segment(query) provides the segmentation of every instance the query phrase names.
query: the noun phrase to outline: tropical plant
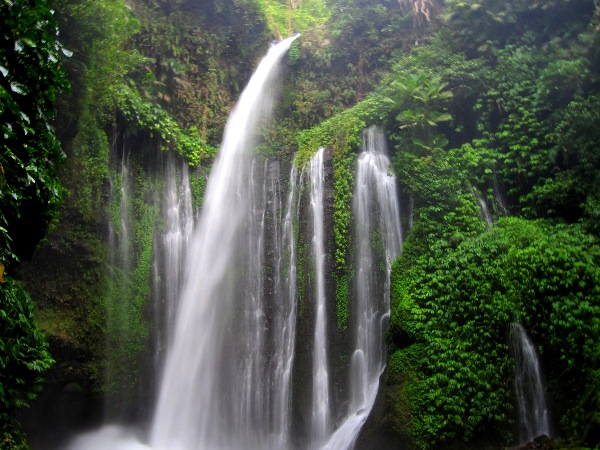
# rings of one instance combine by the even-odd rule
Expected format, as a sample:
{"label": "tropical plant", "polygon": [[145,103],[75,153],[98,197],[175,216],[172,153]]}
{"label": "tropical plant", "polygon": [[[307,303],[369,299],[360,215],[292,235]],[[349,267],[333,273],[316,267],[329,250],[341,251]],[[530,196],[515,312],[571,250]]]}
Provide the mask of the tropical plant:
{"label": "tropical plant", "polygon": [[17,410],[28,405],[31,400],[35,399],[42,386],[41,373],[50,368],[54,361],[48,351],[48,346],[45,336],[36,327],[33,316],[33,307],[30,298],[24,290],[22,285],[11,278],[8,278],[0,284],[0,436],[2,449],[21,449],[28,448],[23,435],[18,429],[15,414]]}
{"label": "tropical plant", "polygon": [[[394,109],[400,111],[395,118],[400,131],[393,134],[393,138],[403,143],[409,140],[415,148],[427,151],[438,148],[443,148],[448,142],[447,138],[442,134],[435,132],[439,124],[452,121],[452,116],[446,111],[448,102],[453,96],[452,91],[446,90],[448,83],[442,81],[440,76],[430,76],[423,71],[416,73],[407,73],[401,70],[393,79],[390,84],[391,92],[390,102],[396,104]],[[409,132],[409,139],[403,133],[403,129]]]}
{"label": "tropical plant", "polygon": [[51,125],[57,91],[67,88],[68,83],[60,61],[63,53],[70,54],[56,41],[57,31],[53,13],[45,0],[18,0],[0,3],[0,136],[0,264],[7,265],[21,258],[25,259],[30,257],[39,239],[43,236],[61,201],[62,190],[57,177],[57,169],[64,157]]}

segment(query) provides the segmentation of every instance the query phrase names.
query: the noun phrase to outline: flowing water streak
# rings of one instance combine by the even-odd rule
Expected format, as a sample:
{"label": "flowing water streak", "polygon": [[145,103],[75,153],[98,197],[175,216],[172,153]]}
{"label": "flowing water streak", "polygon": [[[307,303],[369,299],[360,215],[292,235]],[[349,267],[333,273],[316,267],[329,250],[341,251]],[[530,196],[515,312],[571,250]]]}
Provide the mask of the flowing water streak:
{"label": "flowing water streak", "polygon": [[153,293],[155,340],[154,368],[157,372],[162,368],[167,347],[169,330],[173,328],[174,317],[182,283],[185,278],[185,257],[186,249],[192,234],[194,221],[188,164],[168,152],[164,164],[164,187],[162,195],[158,201],[161,208],[161,217],[164,231],[155,230],[153,249]]}
{"label": "flowing water streak", "polygon": [[119,222],[117,227],[110,218],[108,222],[109,236],[109,256],[108,261],[111,272],[107,289],[106,303],[107,325],[107,336],[111,337],[107,340],[105,384],[111,388],[105,397],[105,420],[118,420],[124,418],[125,414],[122,400],[130,398],[130,392],[120,386],[123,384],[121,367],[124,362],[113,349],[125,346],[128,338],[124,323],[128,323],[129,307],[129,301],[131,297],[131,290],[127,278],[132,269],[131,256],[132,245],[131,238],[131,219],[130,214],[131,192],[131,184],[129,164],[129,153],[123,143],[119,174],[111,178],[111,200],[118,200]]}
{"label": "flowing water streak", "polygon": [[471,187],[472,192],[478,203],[480,207],[482,219],[486,222],[487,228],[491,229],[493,226],[493,219],[489,208],[486,200],[482,194],[478,190],[473,187]]}
{"label": "flowing water streak", "polygon": [[539,359],[535,346],[521,324],[514,322],[511,332],[511,348],[515,361],[515,387],[518,404],[519,418],[519,431],[520,445],[530,442],[535,438],[541,435],[551,436],[549,412],[546,401]]}
{"label": "flowing water streak", "polygon": [[299,216],[300,200],[298,193],[298,174],[297,165],[293,164],[290,175],[290,186],[286,206],[286,212],[281,225],[275,229],[281,229],[281,235],[274,240],[276,245],[276,257],[274,291],[274,304],[278,309],[273,322],[274,337],[272,342],[280,344],[274,346],[272,362],[274,367],[271,371],[273,377],[272,386],[271,427],[274,439],[273,448],[278,449],[290,448],[291,422],[291,377],[296,335],[297,299],[297,263],[296,238],[294,230],[294,223]]}
{"label": "flowing water streak", "polygon": [[390,281],[391,263],[399,255],[402,243],[399,203],[395,177],[389,173],[391,163],[386,155],[385,137],[377,127],[371,127],[363,133],[363,150],[358,160],[353,206],[355,227],[356,251],[355,299],[352,311],[352,327],[356,346],[350,362],[350,406],[346,419],[331,437],[324,449],[344,450],[352,448],[360,430],[367,418],[375,401],[379,385],[379,378],[384,370],[386,357],[383,336],[390,309]]}
{"label": "flowing water streak", "polygon": [[[227,124],[221,149],[208,181],[202,215],[189,248],[191,256],[188,261],[189,275],[179,303],[173,340],[169,350],[151,433],[151,445],[154,450],[206,448],[225,449],[239,447],[251,429],[236,430],[231,426],[237,418],[232,411],[239,409],[238,399],[232,398],[231,383],[236,384],[236,374],[232,373],[230,343],[236,348],[245,337],[238,334],[234,301],[241,292],[236,292],[235,282],[242,277],[235,266],[238,255],[243,249],[244,226],[252,208],[249,203],[250,155],[256,129],[270,112],[273,102],[271,95],[278,63],[293,41],[294,37],[285,40],[273,47],[259,65],[244,91]],[[252,448],[260,443],[247,440],[245,448]]]}
{"label": "flowing water streak", "polygon": [[[265,306],[263,301],[264,291],[263,287],[265,259],[264,249],[265,233],[265,210],[268,160],[262,163],[254,159],[251,163],[248,192],[248,203],[251,207],[244,227],[239,231],[245,234],[243,251],[238,255],[239,263],[235,265],[240,267],[243,279],[236,281],[244,288],[238,293],[244,297],[244,301],[240,308],[235,331],[238,335],[239,354],[234,361],[234,369],[230,376],[233,398],[239,400],[229,403],[233,408],[227,413],[232,420],[230,424],[232,430],[237,430],[243,440],[249,447],[261,437],[254,435],[266,421],[264,416],[267,412],[266,390],[261,388],[267,374],[264,371],[266,328]],[[236,347],[236,343],[232,342],[227,352]],[[241,197],[241,192],[237,194]]]}
{"label": "flowing water streak", "polygon": [[314,445],[319,445],[326,439],[330,429],[329,378],[327,362],[326,296],[325,291],[325,276],[324,217],[324,148],[320,148],[310,161],[310,201],[313,223],[312,254],[316,283],[316,298],[315,307],[316,313],[313,352],[312,418],[311,425],[311,440]]}

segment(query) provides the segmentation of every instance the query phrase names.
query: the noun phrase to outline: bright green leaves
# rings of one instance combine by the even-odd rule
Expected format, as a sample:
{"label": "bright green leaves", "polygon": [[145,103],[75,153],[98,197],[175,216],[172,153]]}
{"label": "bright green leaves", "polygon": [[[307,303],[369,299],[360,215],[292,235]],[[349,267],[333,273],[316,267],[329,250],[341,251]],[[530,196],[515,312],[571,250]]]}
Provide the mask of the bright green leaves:
{"label": "bright green leaves", "polygon": [[158,104],[145,101],[133,90],[127,89],[128,94],[126,100],[121,106],[121,110],[126,119],[134,126],[145,129],[152,133],[156,133],[164,143],[167,149],[173,149],[186,158],[194,166],[198,165],[202,160],[214,157],[216,149],[204,141],[199,135],[197,128],[185,131],[176,120],[163,108]]}
{"label": "bright green leaves", "polygon": [[[58,59],[69,54],[56,40],[57,34],[53,12],[44,0],[16,0],[0,2],[0,266],[10,266],[20,258],[29,258],[56,213],[62,194],[57,171],[64,157],[51,125],[57,92],[67,87],[67,79]],[[14,412],[35,398],[42,385],[41,374],[53,364],[45,337],[35,326],[31,301],[21,285],[9,277],[4,277],[0,286],[0,436],[2,448],[27,448],[24,438],[15,428]]]}
{"label": "bright green leaves", "polygon": [[[469,239],[432,259],[424,251],[421,257],[410,262],[404,254],[394,265],[392,275],[392,312],[389,337],[396,350],[391,359],[391,370],[406,375],[403,399],[410,411],[409,428],[416,442],[424,447],[434,447],[445,441],[468,440],[484,429],[501,441],[505,424],[512,411],[512,362],[508,349],[507,338],[510,324],[517,320],[524,324],[539,348],[549,380],[569,376],[570,383],[552,384],[551,395],[555,401],[570,402],[571,408],[565,419],[570,433],[582,435],[585,426],[596,420],[591,413],[600,385],[594,381],[600,349],[600,291],[597,286],[600,279],[600,247],[595,239],[576,226],[556,226],[519,219],[503,219],[491,230],[474,239]],[[585,399],[576,395],[583,385],[589,394]]]}
{"label": "bright green leaves", "polygon": [[429,76],[426,72],[410,73],[400,71],[395,74],[390,84],[389,90],[391,102],[395,104],[395,109],[400,111],[395,118],[400,131],[391,135],[406,146],[407,140],[405,133],[409,132],[409,141],[418,149],[427,153],[437,148],[442,148],[449,142],[444,136],[435,132],[438,125],[442,123],[451,121],[452,117],[446,110],[449,101],[453,96],[452,92],[446,89],[449,84],[442,81],[440,76]]}

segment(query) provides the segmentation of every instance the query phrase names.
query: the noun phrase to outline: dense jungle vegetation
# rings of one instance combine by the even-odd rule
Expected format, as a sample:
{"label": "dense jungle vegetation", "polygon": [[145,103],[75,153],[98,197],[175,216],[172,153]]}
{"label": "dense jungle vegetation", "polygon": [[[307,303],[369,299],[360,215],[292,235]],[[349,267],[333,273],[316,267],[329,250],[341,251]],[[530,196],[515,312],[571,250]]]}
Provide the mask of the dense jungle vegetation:
{"label": "dense jungle vegetation", "polygon": [[[557,448],[598,448],[600,438],[600,1],[591,0],[134,0],[3,0],[0,4],[0,195],[0,416],[2,448],[28,448],[15,413],[38,395],[45,370],[57,377],[66,370],[76,370],[94,392],[104,392],[101,357],[105,336],[103,287],[107,281],[104,217],[115,207],[106,204],[111,147],[121,135],[184,156],[195,170],[194,195],[199,206],[205,178],[233,103],[269,42],[297,31],[303,33],[290,50],[286,70],[290,82],[276,119],[265,131],[261,150],[269,155],[302,160],[324,145],[334,153],[334,220],[338,327],[346,327],[350,271],[352,171],[360,145],[362,130],[375,123],[385,130],[403,197],[405,236],[403,251],[392,270],[392,311],[387,339],[389,359],[378,405],[366,431],[418,448],[501,448],[514,442],[515,418],[509,338],[512,323],[522,322],[539,349],[552,406]],[[136,232],[137,295],[143,304],[149,267],[143,224]],[[131,357],[136,357],[145,333],[141,315],[125,327],[131,331]],[[489,205],[493,225],[485,222],[479,200]],[[148,212],[141,203],[136,210],[142,225]]]}

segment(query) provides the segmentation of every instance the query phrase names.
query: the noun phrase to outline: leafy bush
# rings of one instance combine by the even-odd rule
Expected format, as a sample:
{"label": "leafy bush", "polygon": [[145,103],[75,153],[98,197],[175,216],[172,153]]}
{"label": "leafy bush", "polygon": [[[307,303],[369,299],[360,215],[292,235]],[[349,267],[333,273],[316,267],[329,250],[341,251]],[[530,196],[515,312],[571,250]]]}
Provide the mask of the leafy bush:
{"label": "leafy bush", "polygon": [[[392,311],[390,337],[394,351],[389,362],[393,371],[404,376],[403,398],[410,411],[409,430],[416,442],[424,448],[455,440],[469,441],[480,432],[493,433],[499,442],[507,438],[507,426],[514,418],[512,391],[512,363],[508,347],[508,335],[511,322],[522,321],[538,346],[547,374],[553,398],[565,414],[561,424],[564,435],[584,437],[587,429],[599,420],[593,412],[598,404],[600,389],[597,378],[600,335],[600,247],[594,237],[584,233],[579,226],[555,225],[514,218],[501,220],[494,228],[476,238],[467,240],[434,259],[425,255],[408,267],[402,256],[394,266],[392,276]],[[571,381],[567,384],[558,382],[565,377]]]}

